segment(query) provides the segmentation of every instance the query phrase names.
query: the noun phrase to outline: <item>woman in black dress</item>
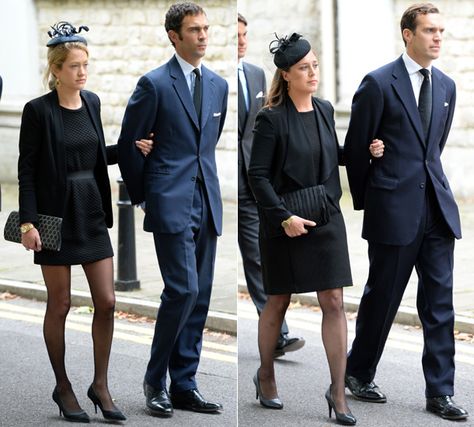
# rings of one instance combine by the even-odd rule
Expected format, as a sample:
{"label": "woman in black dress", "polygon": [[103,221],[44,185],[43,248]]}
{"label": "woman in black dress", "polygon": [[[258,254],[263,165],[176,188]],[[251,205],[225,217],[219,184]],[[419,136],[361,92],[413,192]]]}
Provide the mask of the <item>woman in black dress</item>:
{"label": "woman in black dress", "polygon": [[[94,306],[92,330],[94,350],[94,379],[87,392],[95,407],[99,406],[105,419],[126,420],[125,416],[115,407],[108,389],[107,374],[113,331],[115,298],[113,280],[113,252],[107,228],[112,226],[111,190],[106,166],[117,162],[116,146],[106,146],[100,116],[100,101],[96,94],[83,90],[87,77],[88,53],[86,40],[78,34],[84,26],[77,30],[68,23],[59,23],[49,34],[47,75],[51,92],[26,104],[23,112],[20,134],[18,173],[19,177],[19,200],[22,241],[25,248],[34,250],[34,262],[41,267],[48,294],[47,308],[44,320],[44,337],[56,380],[53,399],[67,420],[89,422],[88,414],[81,409],[67,375],[65,365],[65,321],[70,305],[71,265],[82,265],[89,284]],[[40,235],[35,227],[39,213],[63,218],[62,229],[62,246],[59,252],[42,249]],[[136,144],[146,156],[151,148],[151,140],[142,140]]]}
{"label": "woman in black dress", "polygon": [[[274,374],[273,355],[281,324],[293,293],[316,291],[323,315],[322,336],[330,370],[331,384],[325,395],[329,408],[329,415],[334,408],[338,422],[349,425],[357,423],[346,403],[344,381],[347,344],[347,325],[343,305],[343,287],[352,285],[345,226],[339,203],[342,194],[338,168],[342,161],[342,151],[337,142],[332,107],[329,102],[313,97],[319,82],[318,61],[309,43],[296,33],[290,37],[275,40],[270,46],[277,68],[265,107],[261,110],[256,119],[249,173],[249,182],[258,204],[260,223],[260,246],[264,285],[268,300],[260,316],[258,339],[261,363],[254,380],[260,402],[265,407],[280,409],[284,406],[278,397]],[[326,225],[319,226],[311,220],[297,216],[286,207],[281,196],[288,192],[323,184],[327,195],[330,219]],[[376,141],[371,150],[381,150],[381,142]]]}

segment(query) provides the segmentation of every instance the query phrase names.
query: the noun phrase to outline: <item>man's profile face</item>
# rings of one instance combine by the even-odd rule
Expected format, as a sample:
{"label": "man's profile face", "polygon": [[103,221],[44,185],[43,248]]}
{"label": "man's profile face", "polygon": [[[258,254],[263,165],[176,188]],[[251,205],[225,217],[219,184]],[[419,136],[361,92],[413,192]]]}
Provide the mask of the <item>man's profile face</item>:
{"label": "man's profile face", "polygon": [[208,32],[209,26],[207,18],[205,14],[199,14],[194,16],[190,15],[186,15],[183,19],[180,31],[179,33],[171,30],[167,33],[174,43],[176,51],[184,60],[193,65],[198,65],[201,58],[204,57],[206,51],[208,40]]}
{"label": "man's profile face", "polygon": [[404,30],[405,39],[407,43],[407,53],[418,63],[423,66],[428,66],[431,62],[439,57],[440,53],[443,31],[444,33],[444,25],[441,15],[436,13],[430,13],[432,14],[419,15],[417,18],[417,25],[414,33],[407,29]]}
{"label": "man's profile face", "polygon": [[239,60],[243,58],[245,56],[247,47],[247,28],[245,24],[241,22],[238,22],[238,58]]}

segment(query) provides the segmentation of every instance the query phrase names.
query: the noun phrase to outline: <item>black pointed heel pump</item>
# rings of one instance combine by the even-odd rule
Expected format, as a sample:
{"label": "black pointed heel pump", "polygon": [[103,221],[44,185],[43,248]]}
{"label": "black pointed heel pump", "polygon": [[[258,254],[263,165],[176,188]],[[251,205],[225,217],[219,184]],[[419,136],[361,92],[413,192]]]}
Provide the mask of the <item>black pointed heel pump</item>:
{"label": "black pointed heel pump", "polygon": [[326,399],[328,404],[329,418],[331,418],[332,414],[332,410],[334,410],[335,415],[337,423],[343,425],[355,425],[357,421],[350,411],[347,413],[341,413],[336,410],[336,406],[334,401],[331,395],[331,385],[325,394]]}
{"label": "black pointed heel pump", "polygon": [[281,409],[283,408],[283,404],[281,400],[277,397],[272,399],[267,399],[262,395],[260,387],[259,376],[259,368],[253,378],[253,379],[256,389],[256,399],[259,399],[261,405],[267,408],[274,409]]}
{"label": "black pointed heel pump", "polygon": [[90,419],[87,413],[83,410],[73,412],[66,410],[61,399],[58,391],[56,386],[52,394],[52,398],[54,402],[58,405],[59,411],[59,416],[63,415],[67,421],[74,422],[89,423]]}
{"label": "black pointed heel pump", "polygon": [[88,390],[87,395],[94,405],[96,415],[97,413],[97,405],[101,411],[104,418],[108,420],[120,421],[124,421],[127,419],[123,413],[119,409],[113,410],[107,410],[103,409],[102,403],[96,394],[91,384]]}

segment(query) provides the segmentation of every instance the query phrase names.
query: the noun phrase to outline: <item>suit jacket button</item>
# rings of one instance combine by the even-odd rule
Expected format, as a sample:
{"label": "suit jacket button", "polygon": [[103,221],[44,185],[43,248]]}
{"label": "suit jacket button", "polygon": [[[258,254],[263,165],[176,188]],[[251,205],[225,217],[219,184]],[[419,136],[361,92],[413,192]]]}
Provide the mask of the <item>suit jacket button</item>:
{"label": "suit jacket button", "polygon": [[425,184],[424,183],[420,183],[419,187],[422,189],[426,188],[425,187]]}
{"label": "suit jacket button", "polygon": [[196,177],[194,175],[191,179],[192,181],[196,181]]}

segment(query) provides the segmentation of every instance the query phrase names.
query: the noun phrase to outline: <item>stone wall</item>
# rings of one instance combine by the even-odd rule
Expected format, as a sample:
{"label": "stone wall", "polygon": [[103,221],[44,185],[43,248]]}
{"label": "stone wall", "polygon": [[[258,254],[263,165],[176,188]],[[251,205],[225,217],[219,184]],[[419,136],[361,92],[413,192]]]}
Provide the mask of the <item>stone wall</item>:
{"label": "stone wall", "polygon": [[[474,199],[474,142],[474,4],[473,0],[434,0],[433,3],[437,6],[444,18],[445,30],[440,58],[432,64],[455,80],[457,88],[457,97],[456,110],[451,131],[446,148],[443,154],[443,162],[445,171],[450,180],[451,186],[459,198]],[[395,18],[399,27],[399,21],[405,9],[413,3],[412,1],[395,0]],[[403,52],[403,43],[400,38],[395,41],[399,52]]]}
{"label": "stone wall", "polygon": [[[42,70],[31,70],[42,74],[46,59],[46,43],[49,39],[47,32],[50,25],[62,20],[69,21],[75,25],[88,25],[91,31],[84,34],[88,40],[90,55],[89,79],[86,88],[98,94],[102,103],[102,117],[107,144],[115,143],[119,137],[121,123],[127,102],[140,76],[167,61],[175,53],[164,30],[164,20],[166,12],[174,1],[148,0],[35,0],[39,40],[38,53]],[[204,64],[225,78],[229,84],[230,92],[226,124],[219,144],[217,156],[220,173],[221,187],[226,198],[234,198],[236,191],[236,142],[237,138],[235,62],[236,48],[236,4],[234,0],[204,0],[199,2],[206,12],[210,24],[209,45]],[[118,168],[114,168],[111,175],[118,175]]]}
{"label": "stone wall", "polygon": [[[330,53],[336,57],[340,54],[333,44],[323,43],[323,36],[328,41],[328,34],[322,16],[337,12],[348,0],[262,0],[258,2],[250,0],[203,0],[201,3],[207,12],[211,27],[209,48],[204,62],[228,80],[230,88],[229,111],[225,129],[218,150],[218,159],[222,186],[227,197],[235,197],[236,167],[236,83],[235,74],[236,52],[236,8],[248,19],[249,46],[246,60],[265,68],[269,82],[275,69],[267,45],[274,38],[273,33],[284,34],[299,31],[309,39],[320,57],[323,76],[318,94],[333,101],[338,110],[337,122],[341,144],[344,138],[350,97],[342,103],[340,96],[334,96],[335,91],[340,94],[341,84],[354,75],[353,66],[342,69],[341,60],[332,61]],[[38,56],[42,65],[45,61],[48,26],[59,20],[69,20],[76,24],[88,24],[92,30],[86,34],[90,42],[91,59],[90,76],[87,88],[98,93],[102,99],[104,126],[108,144],[116,141],[126,103],[140,75],[166,61],[173,53],[163,27],[165,13],[171,3],[159,0],[35,0],[39,39]],[[446,27],[441,58],[435,62],[436,66],[448,74],[456,81],[458,92],[457,107],[451,134],[443,156],[446,173],[457,196],[465,198],[474,197],[474,120],[474,2],[470,0],[440,0],[435,2],[444,15]],[[402,13],[412,0],[384,0],[384,10],[393,16],[393,26],[386,30],[393,32],[393,44],[390,49],[372,49],[370,38],[358,39],[360,26],[371,26],[371,17],[363,10],[353,20],[352,30],[354,49],[359,51],[362,63],[365,53],[369,52],[373,61],[382,64],[386,62],[387,50],[399,55],[404,49],[399,35],[398,23]],[[0,181],[7,175],[15,178],[18,112],[15,107],[5,106],[8,102],[5,96],[0,105],[0,148],[11,160],[0,159]],[[341,36],[340,28],[335,28],[332,32],[335,39]],[[41,74],[41,70],[31,69],[32,78]],[[331,66],[338,73],[326,73]],[[327,90],[329,85],[339,90]]]}
{"label": "stone wall", "polygon": [[290,0],[286,1],[262,0],[257,2],[253,0],[238,0],[237,10],[248,20],[248,48],[245,60],[261,67],[266,71],[268,87],[275,70],[268,47],[270,42],[275,39],[274,34],[285,35],[297,32],[305,36],[310,42],[317,53],[321,53],[321,37],[319,32],[320,6],[320,1],[310,0]]}
{"label": "stone wall", "polygon": [[[331,56],[327,52],[332,46],[322,42],[322,10],[333,8],[335,16],[341,17],[347,7],[353,5],[353,0],[300,0],[277,1],[265,0],[258,2],[250,0],[238,0],[238,10],[249,20],[248,33],[249,46],[246,59],[264,68],[269,82],[274,71],[271,57],[268,53],[268,44],[274,32],[286,34],[297,30],[308,37],[320,58],[321,71],[334,66],[336,70],[332,82],[327,82],[328,74],[323,74],[318,95],[331,100],[337,109],[337,125],[340,144],[345,140],[351,96],[364,74],[398,56],[404,49],[399,30],[399,21],[404,10],[416,1],[410,0],[366,0],[357,3],[360,10],[345,22],[345,28],[336,27],[333,34],[340,46],[340,37],[351,37],[344,41],[355,54],[355,61],[347,63],[341,56],[343,52],[335,48],[336,64],[329,63],[324,59]],[[470,0],[433,0],[444,16],[446,28],[441,58],[433,64],[452,77],[457,83],[457,106],[452,129],[443,157],[445,171],[457,197],[469,199],[474,197],[474,104],[474,2]],[[349,82],[354,82],[351,94],[346,94],[343,89],[348,87]],[[386,47],[379,46],[381,38],[394,44]],[[329,84],[336,86],[337,97],[327,88]],[[388,23],[380,29],[381,17]]]}

